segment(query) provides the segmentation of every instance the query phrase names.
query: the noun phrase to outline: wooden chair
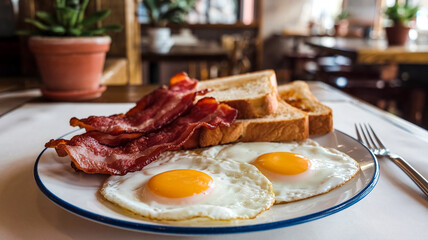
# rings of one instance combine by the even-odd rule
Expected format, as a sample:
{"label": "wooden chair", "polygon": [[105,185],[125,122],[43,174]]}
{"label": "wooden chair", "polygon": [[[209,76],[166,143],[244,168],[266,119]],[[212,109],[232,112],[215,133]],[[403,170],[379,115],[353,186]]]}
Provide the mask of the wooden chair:
{"label": "wooden chair", "polygon": [[318,64],[317,79],[342,90],[347,93],[406,119],[416,124],[421,125],[423,121],[423,115],[425,104],[425,90],[419,86],[410,85],[405,83],[398,75],[398,69],[395,64],[388,68],[371,65],[342,65],[338,64],[334,65],[328,65]]}

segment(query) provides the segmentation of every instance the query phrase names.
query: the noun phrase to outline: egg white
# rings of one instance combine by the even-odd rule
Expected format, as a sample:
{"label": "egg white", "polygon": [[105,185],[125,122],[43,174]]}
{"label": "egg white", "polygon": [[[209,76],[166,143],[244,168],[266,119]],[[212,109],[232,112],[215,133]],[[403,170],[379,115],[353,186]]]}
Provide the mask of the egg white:
{"label": "egg white", "polygon": [[[270,181],[264,176],[260,172],[257,168],[249,164],[226,160],[219,160],[191,151],[176,151],[161,154],[158,160],[145,167],[142,171],[130,173],[123,176],[111,176],[105,182],[100,192],[106,199],[118,205],[135,213],[152,219],[163,220],[180,220],[189,219],[197,217],[205,217],[216,220],[246,219],[253,218],[273,205],[275,198]],[[181,205],[160,203],[153,200],[148,200],[140,195],[147,181],[153,176],[160,173],[175,169],[192,169],[204,172],[213,178],[215,187],[210,194],[194,203],[186,205]]]}
{"label": "egg white", "polygon": [[323,147],[314,141],[310,140],[299,142],[281,143],[263,142],[241,143],[211,147],[202,150],[202,155],[208,156],[220,160],[232,160],[244,163],[251,163],[255,161],[257,157],[263,154],[273,152],[293,152],[304,156],[312,161],[310,167],[306,172],[296,175],[285,176],[285,178],[280,179],[267,176],[272,183],[275,194],[276,203],[282,203],[295,201],[304,199],[328,192],[344,184],[352,178],[359,170],[359,166],[357,162],[347,155],[337,150]]}

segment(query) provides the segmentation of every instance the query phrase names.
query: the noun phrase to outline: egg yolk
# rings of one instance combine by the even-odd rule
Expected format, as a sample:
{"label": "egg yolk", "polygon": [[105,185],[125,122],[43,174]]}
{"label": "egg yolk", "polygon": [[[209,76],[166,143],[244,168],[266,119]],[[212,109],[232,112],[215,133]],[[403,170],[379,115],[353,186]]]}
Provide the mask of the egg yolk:
{"label": "egg yolk", "polygon": [[274,152],[270,153],[267,153],[259,156],[253,163],[260,171],[267,170],[267,171],[282,175],[296,175],[304,172],[309,169],[310,164],[310,160],[303,156],[295,153],[287,152]]}
{"label": "egg yolk", "polygon": [[147,185],[150,190],[157,195],[168,198],[183,198],[190,197],[194,195],[202,194],[208,190],[209,190],[213,182],[212,177],[205,173],[200,171],[188,169],[178,169],[164,172],[154,176],[148,181]]}

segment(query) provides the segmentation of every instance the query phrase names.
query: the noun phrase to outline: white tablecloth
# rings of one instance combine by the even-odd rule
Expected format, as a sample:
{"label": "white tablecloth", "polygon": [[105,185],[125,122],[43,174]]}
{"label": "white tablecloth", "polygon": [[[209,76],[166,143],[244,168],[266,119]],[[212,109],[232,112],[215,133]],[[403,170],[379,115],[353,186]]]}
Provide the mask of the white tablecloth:
{"label": "white tablecloth", "polygon": [[[177,239],[183,239],[187,237],[162,236],[135,232],[115,228],[89,221],[64,210],[53,203],[39,191],[33,178],[33,165],[45,142],[52,138],[56,138],[74,129],[67,124],[71,117],[85,117],[89,115],[103,115],[127,111],[132,104],[47,103],[28,103],[0,117],[0,239]],[[387,160],[380,160],[381,175],[378,184],[369,195],[354,205],[342,211],[318,220],[286,228],[251,233],[213,236],[201,236],[196,239],[375,239],[428,239],[428,200],[410,179],[391,162]],[[334,124],[335,128],[355,137],[353,122],[370,122],[389,148],[401,155],[426,177],[428,177],[428,132],[409,123],[362,104],[338,92],[334,92],[327,86],[320,84],[311,85],[315,95],[334,110]]]}

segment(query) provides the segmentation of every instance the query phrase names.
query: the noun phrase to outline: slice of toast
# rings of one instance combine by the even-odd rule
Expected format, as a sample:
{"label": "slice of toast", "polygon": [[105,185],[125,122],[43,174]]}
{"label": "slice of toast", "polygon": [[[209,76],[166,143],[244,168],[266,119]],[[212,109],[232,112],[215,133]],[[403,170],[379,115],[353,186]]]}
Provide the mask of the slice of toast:
{"label": "slice of toast", "polygon": [[305,112],[295,108],[283,101],[278,99],[278,108],[276,112],[261,118],[247,119],[238,119],[229,127],[220,127],[213,130],[205,129],[207,128],[202,129],[199,135],[199,146],[203,147],[234,142],[276,141],[278,142],[282,141],[303,140],[309,137],[309,125],[308,116]]}
{"label": "slice of toast", "polygon": [[332,112],[331,108],[320,103],[315,96],[311,92],[307,83],[303,81],[294,81],[284,85],[278,86],[278,92],[280,97],[289,104],[308,113],[309,119],[309,135],[323,134],[329,132],[333,131],[333,119]]}
{"label": "slice of toast", "polygon": [[260,71],[220,78],[198,82],[198,90],[209,88],[215,90],[199,98],[208,96],[215,97],[220,102],[228,104],[238,110],[238,119],[248,119],[262,117],[273,113],[278,109],[277,87],[276,76],[274,70],[263,70],[265,71]]}

